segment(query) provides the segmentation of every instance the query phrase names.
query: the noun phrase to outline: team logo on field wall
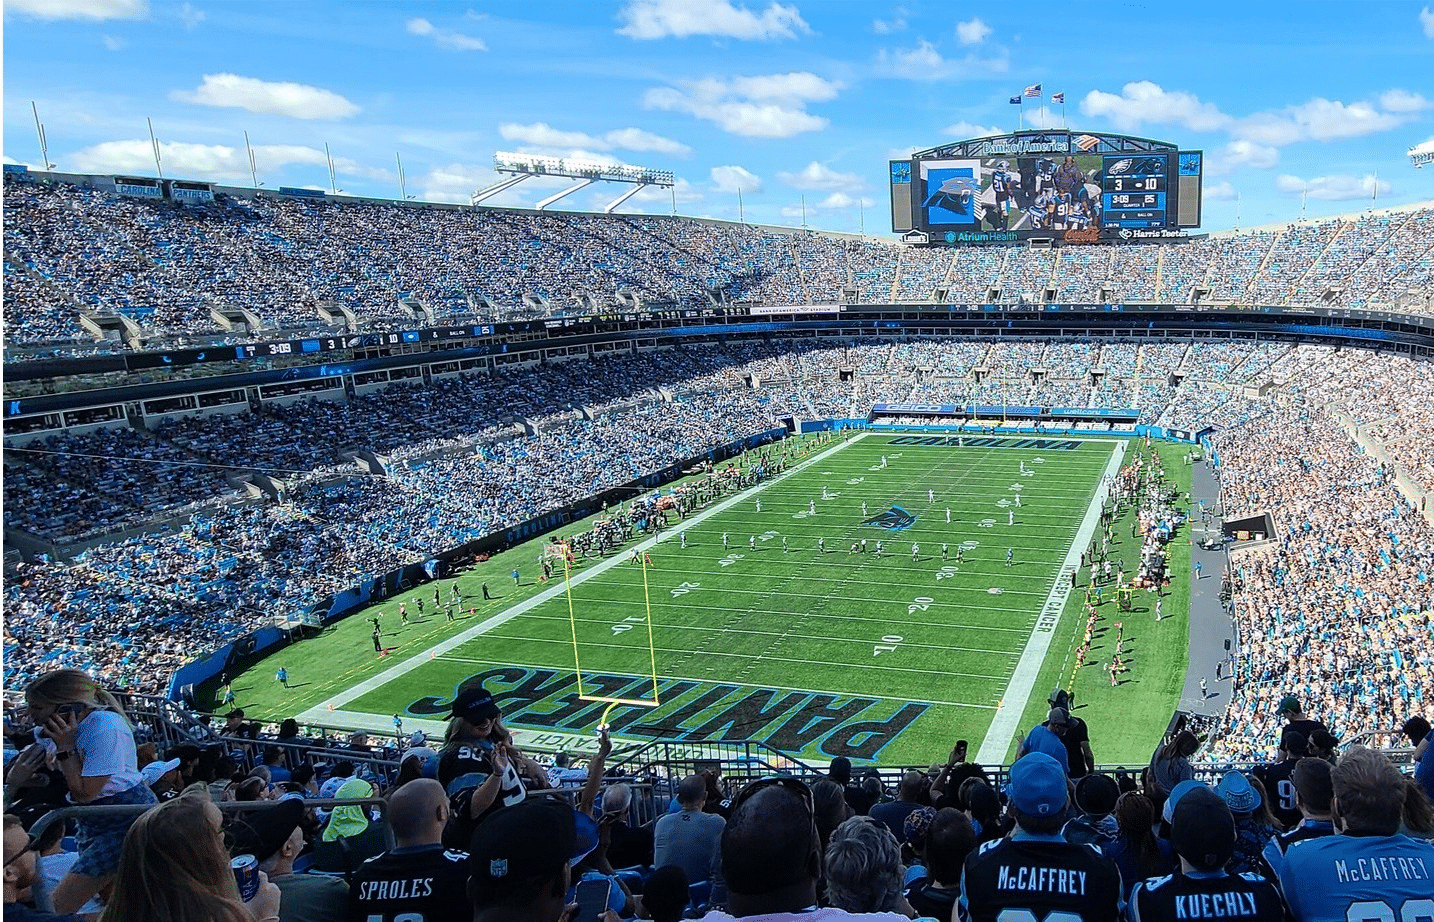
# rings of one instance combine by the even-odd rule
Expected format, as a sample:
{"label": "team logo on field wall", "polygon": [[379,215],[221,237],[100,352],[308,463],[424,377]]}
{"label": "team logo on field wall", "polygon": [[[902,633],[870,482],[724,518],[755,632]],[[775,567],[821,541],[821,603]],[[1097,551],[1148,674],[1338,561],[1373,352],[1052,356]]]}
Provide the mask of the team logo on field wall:
{"label": "team logo on field wall", "polygon": [[[933,705],[929,703],[827,693],[782,690],[679,679],[663,679],[659,681],[658,707],[618,705],[607,720],[614,736],[635,739],[662,739],[678,742],[708,743],[759,740],[783,752],[831,758],[873,759]],[[481,682],[492,694],[504,712],[504,723],[536,732],[592,731],[608,704],[579,699],[574,672],[522,667],[499,667],[471,676],[452,691],[455,697],[463,688]],[[652,678],[584,673],[584,691],[592,696],[646,698],[652,695]],[[413,701],[404,712],[415,717],[437,718],[450,712],[452,699],[429,696]]]}
{"label": "team logo on field wall", "polygon": [[863,524],[894,531],[904,530],[914,525],[917,520],[917,516],[899,506],[894,505],[887,510],[864,520]]}

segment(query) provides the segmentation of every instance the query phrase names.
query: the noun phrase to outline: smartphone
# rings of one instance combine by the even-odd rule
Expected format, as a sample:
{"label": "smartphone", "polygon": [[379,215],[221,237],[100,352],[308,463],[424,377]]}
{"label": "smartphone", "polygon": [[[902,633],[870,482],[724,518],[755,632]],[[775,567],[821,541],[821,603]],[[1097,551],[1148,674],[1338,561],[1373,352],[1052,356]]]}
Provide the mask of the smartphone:
{"label": "smartphone", "polygon": [[963,739],[957,741],[955,750],[957,762],[965,762],[969,745],[967,740]]}
{"label": "smartphone", "polygon": [[580,880],[576,886],[575,899],[579,908],[573,922],[597,922],[602,914],[608,907],[612,884],[607,878],[598,880]]}

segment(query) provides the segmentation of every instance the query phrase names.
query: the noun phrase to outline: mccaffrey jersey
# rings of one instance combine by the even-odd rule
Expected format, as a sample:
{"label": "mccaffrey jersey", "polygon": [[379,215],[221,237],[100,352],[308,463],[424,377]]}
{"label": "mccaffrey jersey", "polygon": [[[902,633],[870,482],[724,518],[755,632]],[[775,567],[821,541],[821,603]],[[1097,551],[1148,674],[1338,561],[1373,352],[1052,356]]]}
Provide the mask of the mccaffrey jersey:
{"label": "mccaffrey jersey", "polygon": [[466,891],[468,878],[467,853],[446,849],[439,845],[395,849],[365,861],[355,872],[350,882],[349,919],[367,922],[470,922],[474,913]]}
{"label": "mccaffrey jersey", "polygon": [[994,922],[1013,919],[1045,919],[1054,913],[1056,918],[1079,919],[1083,922],[1115,922],[1121,914],[1121,879],[1114,860],[1095,846],[1068,843],[1058,837],[1034,837],[1018,832],[1017,837],[988,842],[966,858],[958,916],[962,922]]}
{"label": "mccaffrey jersey", "polygon": [[1127,915],[1129,922],[1168,922],[1172,920],[1231,920],[1239,922],[1281,922],[1285,918],[1283,905],[1275,885],[1253,874],[1230,875],[1221,871],[1211,874],[1191,873],[1152,878],[1137,884],[1131,894]]}
{"label": "mccaffrey jersey", "polygon": [[1363,922],[1367,920],[1420,920],[1434,917],[1434,845],[1405,836],[1367,836],[1331,835],[1292,843],[1275,870],[1291,913],[1298,922]]}

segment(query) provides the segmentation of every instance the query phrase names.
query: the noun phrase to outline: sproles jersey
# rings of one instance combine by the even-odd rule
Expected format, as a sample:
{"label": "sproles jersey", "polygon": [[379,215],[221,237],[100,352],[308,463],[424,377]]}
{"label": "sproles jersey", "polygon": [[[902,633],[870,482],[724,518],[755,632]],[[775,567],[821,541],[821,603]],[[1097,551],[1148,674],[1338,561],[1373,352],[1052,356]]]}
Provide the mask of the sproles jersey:
{"label": "sproles jersey", "polygon": [[1146,880],[1136,885],[1131,894],[1128,912],[1129,922],[1165,922],[1169,920],[1230,920],[1234,922],[1284,922],[1284,908],[1277,890],[1273,884],[1253,874],[1231,875],[1222,871],[1211,874],[1178,874]]}
{"label": "sproles jersey", "polygon": [[470,922],[473,908],[467,894],[468,856],[464,852],[445,849],[440,845],[395,849],[366,861],[355,871],[350,883],[349,918],[369,922]]}
{"label": "sproles jersey", "polygon": [[1071,844],[1058,837],[1021,837],[988,842],[966,859],[958,917],[963,922],[991,922],[1015,918],[1045,919],[1052,913],[1066,913],[1062,918],[1078,918],[1084,922],[1115,922],[1120,916],[1122,891],[1119,871],[1113,859],[1095,846]]}

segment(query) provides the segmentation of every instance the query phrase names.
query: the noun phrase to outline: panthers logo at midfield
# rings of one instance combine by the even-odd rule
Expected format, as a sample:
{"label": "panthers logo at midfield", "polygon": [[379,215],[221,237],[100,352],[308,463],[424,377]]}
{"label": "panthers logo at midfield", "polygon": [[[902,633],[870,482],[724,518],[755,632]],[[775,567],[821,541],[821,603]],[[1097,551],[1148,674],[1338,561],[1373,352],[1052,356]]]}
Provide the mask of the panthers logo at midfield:
{"label": "panthers logo at midfield", "polygon": [[888,509],[864,520],[863,524],[894,531],[907,529],[916,523],[917,516],[898,506],[894,505]]}

